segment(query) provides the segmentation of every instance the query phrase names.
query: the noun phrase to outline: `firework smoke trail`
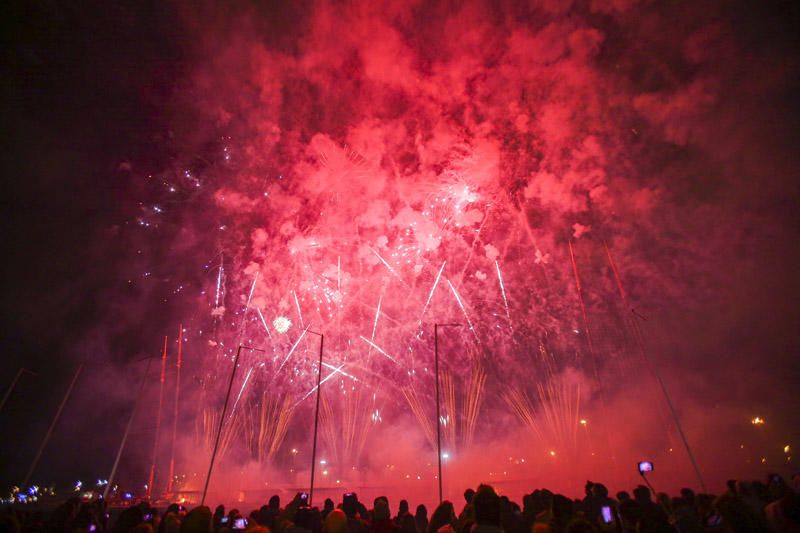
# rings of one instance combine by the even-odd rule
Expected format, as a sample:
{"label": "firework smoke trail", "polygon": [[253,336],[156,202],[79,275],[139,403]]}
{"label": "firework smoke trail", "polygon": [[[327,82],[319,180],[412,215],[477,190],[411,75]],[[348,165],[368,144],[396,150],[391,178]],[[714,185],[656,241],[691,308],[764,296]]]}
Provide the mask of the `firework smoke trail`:
{"label": "firework smoke trail", "polygon": [[495,263],[499,284],[501,291],[502,295],[507,316],[508,319],[511,320],[509,306],[506,294],[505,288],[498,261],[496,259]]}
{"label": "firework smoke trail", "polygon": [[449,285],[459,306],[461,309],[468,324],[470,330],[475,338],[476,342],[480,343],[480,341],[475,330],[464,305],[459,295],[451,281],[447,278],[447,282]]}
{"label": "firework smoke trail", "polygon": [[609,248],[605,240],[603,243],[607,256],[610,265],[612,269],[619,292],[622,301],[627,311],[628,305],[626,295],[622,285],[620,277],[615,263],[613,259]]}
{"label": "firework smoke trail", "polygon": [[588,317],[583,297],[582,287],[571,241],[569,241],[569,252],[574,274],[576,286],[576,290],[579,298],[580,306],[589,350],[593,368],[594,378],[600,388],[600,380],[596,360],[594,346],[589,325]]}
{"label": "firework smoke trail", "polygon": [[[642,358],[658,382],[667,405],[673,418],[675,426],[681,438],[688,456],[702,488],[706,490],[705,482],[683,429],[679,418],[673,404],[667,388],[657,368],[653,365],[648,356],[638,321],[632,318],[630,322]],[[604,242],[605,248],[609,262],[613,270],[622,301],[626,308],[628,307],[624,290],[615,264],[607,244]]]}
{"label": "firework smoke trail", "polygon": [[398,365],[400,364],[398,361],[386,352],[380,347],[368,339],[362,336],[359,337],[372,347],[376,349],[380,353],[393,362]]}

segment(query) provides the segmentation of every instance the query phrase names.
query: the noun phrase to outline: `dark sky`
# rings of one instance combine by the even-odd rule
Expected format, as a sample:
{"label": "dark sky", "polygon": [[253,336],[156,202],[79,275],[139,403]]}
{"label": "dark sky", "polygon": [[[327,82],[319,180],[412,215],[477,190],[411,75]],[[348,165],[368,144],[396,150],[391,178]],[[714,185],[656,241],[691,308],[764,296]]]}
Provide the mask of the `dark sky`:
{"label": "dark sky", "polygon": [[[305,25],[314,10],[304,4],[287,7],[241,3],[229,9],[148,0],[143,2],[7,2],[2,9],[2,128],[3,234],[0,388],[9,384],[20,365],[39,373],[37,377],[25,375],[0,416],[5,437],[0,444],[1,485],[21,477],[79,360],[91,365],[84,391],[68,411],[68,431],[59,432],[42,468],[75,475],[94,467],[94,457],[109,457],[122,423],[111,414],[125,395],[105,396],[109,387],[130,390],[136,379],[117,369],[147,353],[181,315],[185,300],[162,301],[163,290],[129,282],[131,271],[174,257],[165,246],[137,264],[131,225],[156,193],[126,172],[125,161],[135,166],[139,176],[164,169],[181,158],[181,147],[200,143],[191,136],[195,122],[208,118],[188,112],[188,87],[226,71],[215,59],[214,39],[239,20],[230,12],[253,12],[263,18],[247,30],[261,35],[267,46],[291,57],[301,46],[292,33],[314,34]],[[790,391],[800,386],[800,338],[797,327],[800,290],[798,283],[798,125],[798,6],[791,1],[714,3],[704,24],[723,28],[722,46],[709,52],[712,59],[705,66],[724,109],[743,108],[741,115],[720,113],[720,122],[704,132],[706,144],[675,141],[674,152],[660,146],[648,152],[649,164],[668,159],[671,169],[657,179],[672,180],[675,205],[714,196],[714,205],[731,206],[719,227],[728,230],[738,208],[747,214],[737,232],[747,264],[741,268],[707,257],[698,278],[725,293],[725,299],[692,304],[690,322],[679,305],[662,313],[667,339],[660,344],[680,352],[677,371],[700,375],[705,387],[719,375],[720,389],[706,393],[725,402],[761,394],[753,402],[783,418],[785,434],[798,435]],[[607,32],[601,59],[614,55],[647,64],[647,48],[639,49],[621,29],[616,35],[614,18],[586,17]],[[671,22],[689,23],[680,3],[655,3],[648,9],[653,51],[669,36]],[[629,77],[642,92],[663,82],[657,73],[630,67]],[[771,62],[731,68],[742,49]],[[711,225],[724,217],[711,216],[697,223],[697,232],[708,231],[709,241],[722,238]],[[663,120],[667,128],[697,119],[681,113],[679,109]],[[687,176],[702,171],[720,178],[697,188]],[[695,74],[676,66],[669,74],[681,86]],[[337,117],[321,116],[314,124],[335,133]],[[179,235],[183,222],[177,217],[163,223],[168,234]],[[648,249],[644,255],[665,262],[672,250]],[[738,142],[711,144],[708,137],[726,132]],[[192,95],[226,87],[217,79]],[[92,378],[112,381],[87,393]],[[68,468],[58,461],[61,454],[76,458]],[[692,134],[674,130],[665,136],[675,140]],[[589,2],[575,2],[575,11],[588,11]],[[660,64],[681,61],[665,56],[653,59]],[[444,3],[436,3],[440,16],[450,11]],[[675,229],[677,241],[692,224]],[[771,399],[787,402],[785,414]],[[731,349],[730,356],[718,352],[720,345]],[[510,1],[508,12],[523,11]],[[107,400],[105,408],[88,408]],[[704,149],[715,157],[697,156]]]}
{"label": "dark sky", "polygon": [[[181,40],[173,10],[159,2],[102,3],[12,2],[3,6],[2,114],[4,118],[2,172],[4,187],[2,229],[4,250],[2,304],[2,372],[5,388],[21,365],[38,373],[38,378],[25,375],[2,413],[2,424],[16,435],[2,446],[2,464],[28,463],[79,361],[93,363],[131,360],[141,349],[139,327],[122,326],[98,344],[92,344],[94,326],[114,313],[108,299],[124,297],[128,289],[118,267],[128,252],[109,230],[134,217],[140,192],[116,177],[120,162],[133,156],[155,161],[162,156],[153,139],[165,130],[159,107],[174,86],[181,67]],[[82,426],[88,442],[99,440],[106,453],[109,441],[99,432],[75,422],[76,408],[67,409],[72,426]],[[4,468],[3,484],[22,476],[26,468]],[[49,454],[61,444],[78,448],[70,431],[67,441],[57,439]],[[119,427],[114,419],[105,426],[113,432]],[[77,457],[91,457],[91,447]],[[86,469],[89,459],[76,470]]]}

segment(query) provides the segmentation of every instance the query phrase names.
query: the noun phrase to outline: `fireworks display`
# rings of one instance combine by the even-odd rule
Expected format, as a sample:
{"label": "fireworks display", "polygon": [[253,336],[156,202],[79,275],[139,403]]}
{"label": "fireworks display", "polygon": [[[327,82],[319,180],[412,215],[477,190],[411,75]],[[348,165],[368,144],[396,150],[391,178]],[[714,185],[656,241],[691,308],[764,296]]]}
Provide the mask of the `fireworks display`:
{"label": "fireworks display", "polygon": [[[185,338],[203,375],[199,433],[211,431],[237,346],[249,346],[233,386],[225,449],[236,457],[283,463],[291,457],[281,446],[284,438],[296,445],[306,440],[317,386],[317,332],[325,335],[321,415],[326,470],[345,477],[347,468],[376,467],[365,450],[382,429],[413,422],[407,438],[434,447],[433,323],[457,323],[460,327],[442,329],[441,420],[443,444],[451,455],[487,439],[482,427],[494,420],[519,427],[534,443],[531,454],[554,457],[596,454],[609,458],[616,439],[603,423],[589,428],[584,415],[605,419],[624,385],[641,376],[652,381],[642,315],[630,312],[635,306],[669,305],[674,295],[687,293],[703,260],[700,237],[680,218],[696,216],[696,207],[675,202],[668,182],[674,147],[703,142],[708,131],[690,132],[685,124],[710,113],[719,95],[712,81],[698,73],[690,83],[643,86],[624,72],[644,65],[610,42],[616,33],[588,21],[568,21],[544,7],[536,11],[540,26],[525,18],[486,23],[483,8],[472,3],[448,15],[444,25],[407,18],[412,11],[316,6],[292,52],[265,44],[257,28],[249,28],[232,41],[215,41],[207,59],[194,67],[187,81],[191,98],[177,118],[202,125],[185,141],[169,169],[129,177],[149,182],[150,205],[139,220],[144,239],[162,243],[166,232],[183,241],[159,274],[177,285],[184,320],[191,320]],[[701,70],[707,59],[700,44],[719,37],[701,24],[684,35],[683,63]],[[652,442],[659,450],[673,447],[675,410],[658,400],[652,411],[664,424]],[[187,279],[173,280],[169,267],[176,260],[195,268]],[[449,40],[442,31],[462,25],[471,31]],[[437,48],[419,46],[425,38],[437,39]],[[610,62],[623,73],[609,74]]]}
{"label": "fireworks display", "polygon": [[[318,391],[323,484],[352,482],[363,470],[399,479],[434,479],[435,453],[413,468],[394,460],[380,443],[397,442],[413,456],[436,449],[438,422],[448,466],[502,440],[496,455],[522,468],[578,461],[614,464],[691,448],[678,419],[700,428],[701,416],[689,408],[719,376],[698,370],[706,355],[756,342],[726,339],[713,319],[723,313],[730,324],[751,319],[750,299],[768,308],[769,296],[745,297],[738,292],[775,257],[756,253],[767,240],[787,235],[770,191],[743,183],[756,174],[752,160],[770,160],[752,142],[769,124],[754,100],[778,79],[741,75],[739,57],[751,52],[734,30],[738,23],[691,6],[654,7],[645,3],[596,0],[588,2],[481,3],[314,3],[302,7],[240,7],[224,12],[181,6],[181,61],[172,85],[153,95],[159,118],[152,147],[118,163],[115,178],[126,184],[126,203],[109,234],[122,251],[113,271],[129,292],[110,299],[144,346],[150,336],[161,360],[155,438],[147,444],[147,491],[160,483],[171,493],[199,485],[191,477],[216,443],[223,466],[259,464],[273,472],[304,473]],[[725,412],[725,419],[767,436],[778,417],[760,403]],[[453,326],[438,329],[440,418],[435,420],[434,324]],[[222,410],[237,350],[241,353],[224,416]],[[615,423],[634,420],[642,429],[622,435]],[[642,391],[649,393],[647,412],[630,399]],[[791,457],[783,435],[776,453]],[[492,474],[509,471],[506,463],[490,465]],[[186,449],[203,456],[188,462]],[[671,387],[679,399],[665,401]]]}

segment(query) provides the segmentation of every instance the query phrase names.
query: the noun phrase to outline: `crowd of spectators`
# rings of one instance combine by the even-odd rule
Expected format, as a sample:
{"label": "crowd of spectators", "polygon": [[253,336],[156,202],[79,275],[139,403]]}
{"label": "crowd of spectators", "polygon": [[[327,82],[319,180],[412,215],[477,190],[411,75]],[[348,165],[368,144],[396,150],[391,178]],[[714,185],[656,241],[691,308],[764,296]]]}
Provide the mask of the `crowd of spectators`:
{"label": "crowd of spectators", "polygon": [[545,489],[537,489],[523,497],[521,506],[487,485],[465,490],[460,510],[451,501],[444,501],[429,515],[425,505],[418,505],[413,513],[408,500],[401,500],[394,515],[387,497],[375,498],[370,509],[353,493],[346,493],[339,504],[327,498],[321,508],[307,506],[307,494],[299,493],[283,507],[277,494],[267,504],[245,515],[237,509],[198,507],[189,510],[175,503],[160,512],[145,502],[124,509],[112,518],[103,501],[83,502],[73,498],[47,514],[10,506],[0,511],[0,533],[236,533],[241,530],[250,533],[511,533],[586,532],[789,532],[800,531],[800,476],[796,475],[789,485],[779,476],[771,476],[767,483],[729,481],[725,493],[716,496],[683,489],[675,496],[659,493],[654,498],[648,486],[638,486],[630,493],[621,490],[612,498],[603,483],[586,482],[584,498],[572,499]]}

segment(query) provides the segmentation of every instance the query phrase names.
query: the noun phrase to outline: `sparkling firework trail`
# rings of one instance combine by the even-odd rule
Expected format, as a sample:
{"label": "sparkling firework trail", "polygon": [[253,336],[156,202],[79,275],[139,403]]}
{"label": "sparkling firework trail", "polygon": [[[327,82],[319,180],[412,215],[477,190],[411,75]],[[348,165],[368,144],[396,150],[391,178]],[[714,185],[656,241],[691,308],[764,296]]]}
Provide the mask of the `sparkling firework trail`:
{"label": "sparkling firework trail", "polygon": [[258,280],[259,275],[258,271],[254,277],[247,301],[246,308],[249,309],[253,294]]}
{"label": "sparkling firework trail", "polygon": [[430,419],[429,414],[424,407],[418,395],[413,387],[406,387],[402,389],[402,393],[418,422],[428,442],[433,450],[436,450],[436,442],[434,426]]}
{"label": "sparkling firework trail", "polygon": [[389,359],[396,364],[399,365],[399,362],[394,358],[377,345],[368,339],[362,336],[360,336],[360,338],[374,348],[380,353]]}
{"label": "sparkling firework trail", "polygon": [[273,378],[278,375],[284,366],[295,350],[297,346],[302,339],[305,335],[310,325],[305,328],[301,334],[292,346],[290,350],[285,358],[282,362],[278,369]]}
{"label": "sparkling firework trail", "polygon": [[611,267],[614,275],[615,279],[623,304],[627,307],[627,301],[626,294],[622,285],[620,277],[615,263],[612,256],[609,248],[606,242],[604,240],[604,247]]}
{"label": "sparkling firework trail", "polygon": [[238,394],[230,413],[229,418],[233,417],[237,406],[240,400],[248,382],[253,371],[254,367],[251,367],[248,371],[244,380],[241,388]]}
{"label": "sparkling firework trail", "polygon": [[258,315],[270,339],[272,338],[272,337],[270,329],[267,324],[262,313],[261,309],[258,307],[256,307]]}
{"label": "sparkling firework trail", "polygon": [[376,256],[387,268],[390,272],[402,282],[402,278],[399,275],[391,266],[375,249],[371,248],[370,249]]}
{"label": "sparkling firework trail", "polygon": [[[338,367],[335,367],[332,372],[321,381],[319,385],[320,386],[333,377],[338,373],[345,374],[341,370],[345,365],[344,363]],[[295,407],[301,403],[306,399],[314,392],[318,389],[318,385],[315,385],[312,389],[305,394],[294,406]]]}
{"label": "sparkling firework trail", "polygon": [[301,327],[305,327],[299,302],[296,292],[293,290],[292,292],[293,294],[301,326]]}
{"label": "sparkling firework trail", "polygon": [[[381,294],[379,298],[372,330],[371,341],[374,342],[375,337],[378,323],[383,295]],[[371,346],[368,352],[368,359],[371,355]]]}
{"label": "sparkling firework trail", "polygon": [[447,278],[447,283],[448,283],[463,313],[468,324],[470,330],[478,343],[479,341],[477,334],[469,317],[465,307],[459,295],[451,281]]}
{"label": "sparkling firework trail", "polygon": [[341,369],[344,365],[344,364],[339,367],[323,361],[323,366],[324,366],[337,372],[338,372],[356,382],[360,381],[358,378],[352,375],[341,370]]}
{"label": "sparkling firework trail", "polygon": [[503,280],[500,269],[497,259],[495,262],[498,279],[501,290],[502,295],[508,319],[510,320],[510,312]]}
{"label": "sparkling firework trail", "polygon": [[377,326],[380,314],[382,300],[383,296],[381,295],[379,298],[378,304],[376,309],[376,313],[374,321],[372,335],[371,339],[374,341],[374,340],[376,333]]}
{"label": "sparkling firework trail", "polygon": [[473,368],[465,403],[464,414],[464,441],[468,446],[472,443],[477,426],[478,415],[483,401],[483,397],[487,374],[478,363]]}
{"label": "sparkling firework trail", "polygon": [[446,264],[446,259],[440,268],[430,291],[427,299],[420,316],[420,321],[421,321],[431,301],[441,276]]}
{"label": "sparkling firework trail", "polygon": [[221,255],[216,285],[215,300],[215,308],[219,307],[222,279],[224,270],[223,261]]}

